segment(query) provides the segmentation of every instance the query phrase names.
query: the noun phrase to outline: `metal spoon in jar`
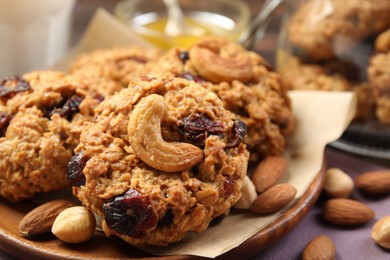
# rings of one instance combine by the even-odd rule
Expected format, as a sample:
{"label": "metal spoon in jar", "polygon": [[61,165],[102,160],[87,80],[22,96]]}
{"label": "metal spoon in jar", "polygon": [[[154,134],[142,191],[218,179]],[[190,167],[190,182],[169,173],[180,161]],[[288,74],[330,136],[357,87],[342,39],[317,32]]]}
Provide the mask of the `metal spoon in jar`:
{"label": "metal spoon in jar", "polygon": [[205,35],[205,31],[201,28],[189,25],[185,20],[183,12],[179,5],[178,0],[163,0],[166,7],[168,16],[167,19],[167,23],[165,28],[165,32],[169,35],[175,37],[186,34],[188,35],[201,36]]}
{"label": "metal spoon in jar", "polygon": [[250,24],[248,30],[241,34],[237,41],[240,44],[245,48],[250,50],[254,48],[254,45],[257,40],[263,37],[266,30],[269,22],[272,16],[280,5],[286,1],[284,0],[266,0],[260,12],[253,20]]}

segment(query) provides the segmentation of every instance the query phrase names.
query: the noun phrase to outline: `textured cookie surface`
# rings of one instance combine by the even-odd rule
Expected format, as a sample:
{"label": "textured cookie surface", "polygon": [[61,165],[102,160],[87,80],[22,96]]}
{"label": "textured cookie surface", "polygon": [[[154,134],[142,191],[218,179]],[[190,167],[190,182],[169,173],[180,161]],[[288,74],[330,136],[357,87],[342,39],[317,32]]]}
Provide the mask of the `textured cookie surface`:
{"label": "textured cookie surface", "polygon": [[257,161],[270,155],[281,155],[285,148],[285,136],[291,132],[294,126],[294,120],[290,105],[290,101],[287,95],[287,86],[278,74],[272,71],[262,57],[255,53],[247,51],[240,46],[236,44],[220,38],[206,38],[187,49],[173,48],[159,59],[151,68],[148,75],[155,77],[169,78],[180,77],[195,81],[215,93],[223,101],[224,107],[232,112],[247,125],[248,133],[244,140],[251,154],[250,161]]}
{"label": "textured cookie surface", "polygon": [[80,55],[69,67],[69,73],[80,77],[88,84],[90,89],[107,96],[112,94],[127,86],[131,80],[135,80],[143,75],[143,70],[152,62],[160,56],[160,51],[156,49],[136,46],[132,47],[118,47],[103,49],[99,49],[86,53]]}
{"label": "textured cookie surface", "polygon": [[376,115],[379,121],[385,124],[390,124],[390,28],[388,30],[379,35],[375,43],[376,49],[378,53],[374,54],[371,58],[369,65],[367,69],[368,77],[375,97],[376,103]]}
{"label": "textured cookie surface", "polygon": [[83,122],[91,119],[93,115],[93,109],[99,101],[88,94],[87,87],[70,76],[67,76],[60,72],[48,71],[40,71],[26,74],[21,77],[11,77],[3,79],[0,83],[0,128],[1,132],[0,143],[0,194],[10,200],[17,201],[30,198],[37,193],[60,189],[70,185],[65,176],[67,165],[73,154],[73,149],[77,146]]}
{"label": "textured cookie surface", "polygon": [[230,208],[241,196],[242,181],[246,173],[249,154],[245,145],[241,142],[246,132],[245,124],[224,108],[221,100],[212,92],[207,90],[194,82],[183,79],[163,80],[147,78],[136,83],[130,83],[129,87],[108,98],[97,107],[96,121],[86,123],[81,135],[80,142],[69,168],[68,175],[74,186],[74,194],[90,209],[103,218],[103,229],[107,235],[115,235],[134,245],[156,245],[160,246],[179,241],[189,232],[200,232],[207,228],[212,220],[228,212]]}

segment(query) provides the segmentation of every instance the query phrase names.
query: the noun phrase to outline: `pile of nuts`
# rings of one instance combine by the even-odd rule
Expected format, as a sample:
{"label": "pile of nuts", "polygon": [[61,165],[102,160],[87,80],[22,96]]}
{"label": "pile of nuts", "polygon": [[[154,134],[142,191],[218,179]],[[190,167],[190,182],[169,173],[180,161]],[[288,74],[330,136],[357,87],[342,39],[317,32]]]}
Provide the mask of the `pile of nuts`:
{"label": "pile of nuts", "polygon": [[[353,180],[349,175],[340,169],[336,168],[329,168],[325,174],[325,181],[323,191],[329,198],[324,204],[322,210],[322,217],[330,223],[341,226],[353,226],[366,224],[375,217],[375,212],[365,204],[356,200],[348,198],[355,188],[366,195],[375,196],[385,196],[390,194],[390,170],[379,170],[362,173]],[[303,252],[302,259],[335,259],[336,251],[335,245],[331,239],[323,234],[313,239],[306,247]],[[390,216],[386,216],[376,221],[372,228],[371,237],[379,246],[390,249]]]}
{"label": "pile of nuts", "polygon": [[248,209],[252,212],[260,214],[271,214],[283,208],[293,201],[297,192],[296,188],[287,183],[276,184],[281,177],[285,172],[287,168],[287,160],[281,156],[269,156],[258,164],[250,178],[247,175],[244,180],[244,184],[242,190],[242,196],[238,202],[232,207],[240,209]]}

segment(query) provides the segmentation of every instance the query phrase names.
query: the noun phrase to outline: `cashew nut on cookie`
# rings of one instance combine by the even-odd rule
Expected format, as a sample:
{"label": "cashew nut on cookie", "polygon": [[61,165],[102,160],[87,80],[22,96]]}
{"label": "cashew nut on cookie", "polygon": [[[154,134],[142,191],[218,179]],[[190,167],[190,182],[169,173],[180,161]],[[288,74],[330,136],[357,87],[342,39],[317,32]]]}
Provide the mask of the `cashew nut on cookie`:
{"label": "cashew nut on cookie", "polygon": [[238,46],[234,44],[217,40],[204,41],[201,45],[196,45],[192,47],[189,53],[194,67],[197,71],[199,75],[208,80],[215,83],[219,83],[225,81],[230,82],[234,80],[245,82],[249,81],[252,77],[252,64],[249,55]]}
{"label": "cashew nut on cookie", "polygon": [[166,107],[163,96],[153,94],[142,99],[135,107],[131,113],[128,125],[129,140],[136,155],[144,162],[155,169],[167,172],[176,172],[185,170],[201,162],[203,158],[203,151],[198,147],[188,143],[176,142],[167,142],[162,138],[161,129],[161,122],[165,113]]}

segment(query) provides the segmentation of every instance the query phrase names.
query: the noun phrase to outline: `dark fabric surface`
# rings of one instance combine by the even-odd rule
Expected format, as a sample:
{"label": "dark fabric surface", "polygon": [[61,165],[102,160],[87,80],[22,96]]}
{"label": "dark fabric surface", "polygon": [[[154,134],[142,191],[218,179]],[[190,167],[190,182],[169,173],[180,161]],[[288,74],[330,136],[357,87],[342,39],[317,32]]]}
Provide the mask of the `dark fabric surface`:
{"label": "dark fabric surface", "polygon": [[[260,260],[265,259],[269,260],[296,259],[300,259],[302,251],[311,240],[318,235],[323,234],[331,238],[335,242],[337,253],[337,259],[354,260],[379,260],[390,259],[390,250],[385,250],[375,244],[371,237],[371,229],[373,224],[380,218],[384,216],[390,215],[390,196],[379,198],[370,198],[363,195],[355,189],[350,198],[362,201],[375,211],[376,217],[371,221],[365,225],[352,228],[345,228],[337,227],[324,221],[321,216],[321,207],[326,198],[325,196],[321,195],[315,206],[303,220],[289,233],[280,240],[274,245],[252,259]],[[390,167],[390,162],[378,161],[373,162],[367,158],[347,154],[343,152],[328,148],[326,152],[326,156],[328,163],[328,168],[333,167],[339,168],[354,177],[361,173],[368,171],[381,169]]]}

